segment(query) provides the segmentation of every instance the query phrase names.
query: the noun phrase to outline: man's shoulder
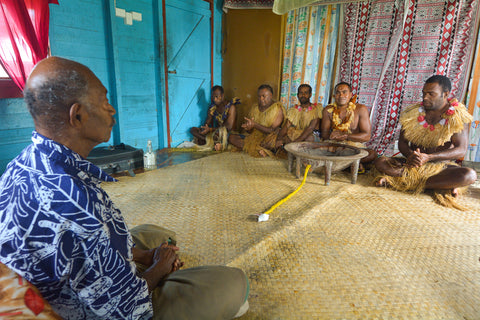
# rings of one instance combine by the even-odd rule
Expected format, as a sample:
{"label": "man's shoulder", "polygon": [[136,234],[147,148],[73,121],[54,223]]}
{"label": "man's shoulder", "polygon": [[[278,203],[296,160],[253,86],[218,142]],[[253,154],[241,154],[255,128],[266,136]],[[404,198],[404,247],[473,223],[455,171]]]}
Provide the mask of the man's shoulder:
{"label": "man's shoulder", "polygon": [[[278,101],[277,101],[273,103],[263,112],[279,112],[286,113],[286,111],[282,103]],[[258,109],[258,106],[257,107]]]}
{"label": "man's shoulder", "polygon": [[283,104],[279,101],[277,101],[273,103],[272,106],[273,107],[277,108],[281,108],[284,109],[284,108]]}
{"label": "man's shoulder", "polygon": [[232,98],[228,103],[228,105],[233,106],[238,105],[236,104],[241,104],[241,102],[240,98],[236,97]]}
{"label": "man's shoulder", "polygon": [[[20,209],[26,215],[28,211],[34,214],[38,211],[49,212],[55,217],[57,214],[60,216],[66,213],[72,221],[76,219],[78,213],[84,212],[87,213],[89,206],[94,199],[92,196],[97,195],[100,187],[96,184],[92,184],[88,183],[79,177],[69,173],[59,164],[54,164],[49,166],[51,163],[39,165],[33,167],[22,161],[17,160],[11,162],[0,179],[0,195],[3,201],[0,204],[0,213],[10,209],[12,214],[20,214]],[[94,216],[88,214],[81,219],[91,220]],[[33,217],[27,217],[29,220]]]}
{"label": "man's shoulder", "polygon": [[360,111],[367,110],[368,112],[368,107],[366,105],[358,103],[356,103],[356,110]]}

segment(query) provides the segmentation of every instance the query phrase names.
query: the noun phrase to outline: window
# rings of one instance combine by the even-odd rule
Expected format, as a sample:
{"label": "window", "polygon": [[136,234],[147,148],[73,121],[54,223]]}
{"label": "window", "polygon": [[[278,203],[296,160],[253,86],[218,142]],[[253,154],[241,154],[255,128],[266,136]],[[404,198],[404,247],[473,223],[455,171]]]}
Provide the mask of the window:
{"label": "window", "polygon": [[1,1],[0,20],[0,39],[1,47],[0,54],[2,58],[2,65],[8,69],[11,78],[5,77],[5,71],[1,66],[0,83],[0,98],[22,97],[21,89],[17,89],[13,79],[18,85],[18,87],[23,88],[27,77],[35,63],[46,57],[48,52],[49,3],[53,3],[58,4],[58,0],[13,0],[9,1]]}
{"label": "window", "polygon": [[0,99],[5,98],[16,98],[23,97],[22,92],[14,82],[8,75],[1,64],[0,65]]}

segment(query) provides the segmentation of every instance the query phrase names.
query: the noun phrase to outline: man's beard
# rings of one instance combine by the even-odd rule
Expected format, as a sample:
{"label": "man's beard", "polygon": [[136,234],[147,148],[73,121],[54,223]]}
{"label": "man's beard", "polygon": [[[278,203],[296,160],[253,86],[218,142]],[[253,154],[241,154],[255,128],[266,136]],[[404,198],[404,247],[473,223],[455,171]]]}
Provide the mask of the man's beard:
{"label": "man's beard", "polygon": [[301,104],[305,104],[309,102],[309,99],[305,98],[303,98],[299,99],[299,100]]}

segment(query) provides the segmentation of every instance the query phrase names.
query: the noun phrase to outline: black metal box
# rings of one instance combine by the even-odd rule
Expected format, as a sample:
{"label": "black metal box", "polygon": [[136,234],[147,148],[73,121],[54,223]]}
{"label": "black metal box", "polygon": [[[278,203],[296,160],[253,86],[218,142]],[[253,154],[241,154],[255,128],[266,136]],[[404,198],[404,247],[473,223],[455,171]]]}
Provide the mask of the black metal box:
{"label": "black metal box", "polygon": [[122,143],[116,146],[101,147],[97,147],[92,150],[87,158],[87,159],[107,173],[111,174],[124,171],[128,171],[131,176],[135,176],[133,170],[139,168],[144,168],[144,163],[143,150],[135,148],[131,146]]}

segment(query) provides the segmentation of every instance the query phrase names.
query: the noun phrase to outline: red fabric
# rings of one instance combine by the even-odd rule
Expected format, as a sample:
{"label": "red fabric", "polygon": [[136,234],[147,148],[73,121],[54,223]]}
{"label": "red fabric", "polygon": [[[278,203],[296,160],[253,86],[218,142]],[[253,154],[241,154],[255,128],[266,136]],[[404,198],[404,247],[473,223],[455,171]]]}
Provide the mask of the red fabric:
{"label": "red fabric", "polygon": [[25,293],[24,300],[25,304],[34,314],[38,316],[45,308],[45,304],[43,298],[39,295],[32,289],[30,288],[29,287]]}
{"label": "red fabric", "polygon": [[447,76],[452,82],[451,96],[462,100],[469,81],[469,68],[475,49],[475,39],[477,22],[480,17],[480,8],[477,0],[418,0],[401,2],[389,0],[371,0],[366,2],[346,3],[344,15],[345,19],[340,68],[340,80],[350,82],[354,93],[358,95],[358,102],[370,107],[372,126],[371,139],[367,146],[374,149],[380,154],[391,156],[394,152],[395,141],[399,135],[399,116],[404,108],[421,101],[424,81],[433,74],[441,74]]}
{"label": "red fabric", "polygon": [[48,49],[49,9],[48,4],[53,3],[58,4],[58,0],[2,0],[0,6],[0,62],[9,75],[21,90],[23,90],[27,78],[34,65],[39,61],[47,57]]}

